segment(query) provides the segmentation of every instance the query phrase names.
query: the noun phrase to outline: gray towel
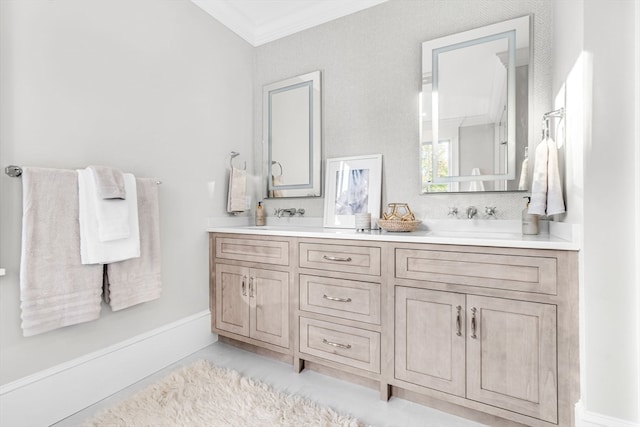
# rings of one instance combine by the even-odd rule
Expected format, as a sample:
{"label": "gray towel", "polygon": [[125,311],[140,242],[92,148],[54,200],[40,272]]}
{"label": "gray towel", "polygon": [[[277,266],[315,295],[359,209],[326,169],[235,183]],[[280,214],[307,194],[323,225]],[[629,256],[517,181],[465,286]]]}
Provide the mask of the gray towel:
{"label": "gray towel", "polygon": [[105,290],[105,299],[114,311],[159,298],[162,292],[161,269],[161,256],[158,193],[158,186],[155,180],[147,178],[137,178],[138,213],[140,238],[140,257],[107,265],[104,278]]}
{"label": "gray towel", "polygon": [[77,176],[76,171],[39,168],[24,167],[22,176],[23,194],[23,215],[20,284],[23,335],[29,336],[45,332],[53,329],[98,319],[101,308],[101,284],[102,265],[82,265],[80,258],[80,242],[78,216],[78,195]]}
{"label": "gray towel", "polygon": [[86,167],[93,172],[98,196],[102,199],[126,199],[126,192],[123,174],[120,170],[106,166],[93,165]]}

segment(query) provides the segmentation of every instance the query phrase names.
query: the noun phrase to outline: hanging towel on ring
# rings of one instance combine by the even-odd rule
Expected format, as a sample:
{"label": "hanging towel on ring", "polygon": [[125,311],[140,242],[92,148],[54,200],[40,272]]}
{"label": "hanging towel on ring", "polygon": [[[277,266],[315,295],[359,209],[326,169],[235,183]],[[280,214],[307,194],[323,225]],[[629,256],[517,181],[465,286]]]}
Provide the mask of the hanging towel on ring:
{"label": "hanging towel on ring", "polygon": [[559,171],[557,146],[555,142],[551,137],[547,137],[537,145],[535,156],[535,162],[533,176],[531,200],[528,211],[531,214],[546,215],[553,215],[565,212],[565,207],[562,190]]}
{"label": "hanging towel on ring", "polygon": [[20,275],[20,291],[22,327],[24,336],[30,336],[63,327],[98,319],[101,309],[101,284],[102,265],[82,265],[80,257],[78,182],[76,171],[41,168],[24,167],[22,177],[23,197],[22,241]]}
{"label": "hanging towel on ring", "polygon": [[227,208],[227,213],[239,213],[245,211],[245,205],[247,174],[245,170],[236,168],[231,168],[229,179],[228,199]]}

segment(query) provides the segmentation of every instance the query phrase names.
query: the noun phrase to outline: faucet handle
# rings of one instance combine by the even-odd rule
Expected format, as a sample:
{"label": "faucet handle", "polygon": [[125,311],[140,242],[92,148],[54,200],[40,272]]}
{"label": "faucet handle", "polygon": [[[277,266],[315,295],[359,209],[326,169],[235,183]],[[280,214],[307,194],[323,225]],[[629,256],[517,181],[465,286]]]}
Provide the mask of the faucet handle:
{"label": "faucet handle", "polygon": [[450,216],[457,217],[458,213],[458,208],[456,207],[449,207],[448,216]]}
{"label": "faucet handle", "polygon": [[296,213],[300,215],[301,216],[303,216],[305,212],[305,209],[301,208],[299,208]]}
{"label": "faucet handle", "polygon": [[487,217],[497,219],[496,212],[497,210],[495,206],[494,207],[486,206],[485,209],[485,215],[486,213]]}

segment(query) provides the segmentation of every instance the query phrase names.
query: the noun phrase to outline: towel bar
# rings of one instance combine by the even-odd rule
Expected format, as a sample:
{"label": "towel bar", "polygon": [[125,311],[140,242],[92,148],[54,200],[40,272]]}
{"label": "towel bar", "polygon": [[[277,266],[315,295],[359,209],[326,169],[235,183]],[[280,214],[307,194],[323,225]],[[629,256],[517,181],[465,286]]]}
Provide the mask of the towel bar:
{"label": "towel bar", "polygon": [[[21,167],[19,166],[14,165],[10,165],[5,167],[5,172],[8,176],[17,178],[21,176],[23,171]],[[158,180],[155,183],[159,185],[163,182]]]}

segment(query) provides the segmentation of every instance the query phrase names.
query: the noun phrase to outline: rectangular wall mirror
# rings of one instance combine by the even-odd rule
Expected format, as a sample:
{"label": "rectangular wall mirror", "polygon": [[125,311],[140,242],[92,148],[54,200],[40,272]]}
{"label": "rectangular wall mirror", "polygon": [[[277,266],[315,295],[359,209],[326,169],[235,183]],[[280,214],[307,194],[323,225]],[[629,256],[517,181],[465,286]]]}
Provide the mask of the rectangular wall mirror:
{"label": "rectangular wall mirror", "polygon": [[530,17],[526,16],[425,42],[422,46],[422,73],[420,158],[421,164],[421,192],[513,191],[526,190],[526,179],[520,184],[522,165],[527,154],[529,113],[529,97],[532,75],[529,65],[533,63],[530,45]]}
{"label": "rectangular wall mirror", "polygon": [[266,184],[264,196],[268,198],[309,197],[321,197],[321,71],[316,71],[264,86],[263,91],[263,173]]}

